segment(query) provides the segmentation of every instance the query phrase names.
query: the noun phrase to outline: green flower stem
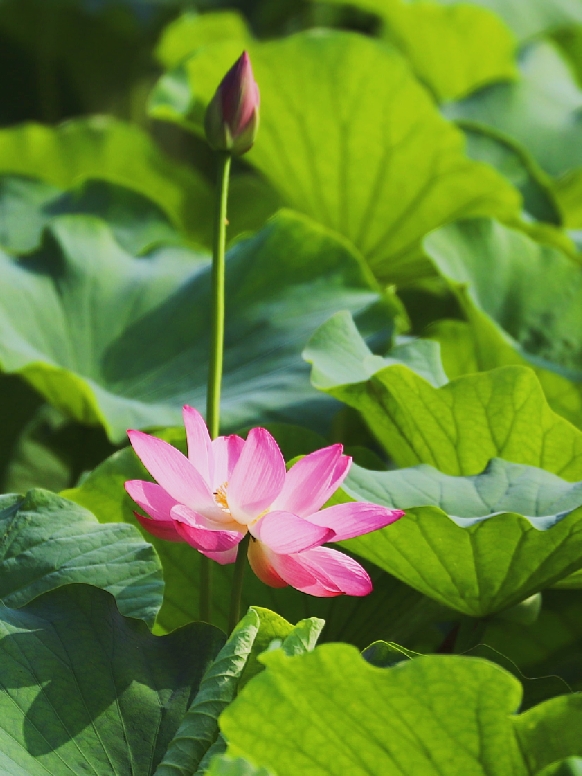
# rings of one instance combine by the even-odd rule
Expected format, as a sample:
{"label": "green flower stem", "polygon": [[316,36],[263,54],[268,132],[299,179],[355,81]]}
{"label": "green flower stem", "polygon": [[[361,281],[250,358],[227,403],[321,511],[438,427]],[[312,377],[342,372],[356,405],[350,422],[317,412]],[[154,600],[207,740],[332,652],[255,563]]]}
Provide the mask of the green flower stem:
{"label": "green flower stem", "polygon": [[[228,189],[231,160],[230,154],[217,152],[217,178],[212,271],[212,320],[210,358],[207,392],[206,421],[211,439],[216,438],[220,432],[220,405],[223,363],[225,303],[225,255]],[[211,605],[212,571],[210,559],[200,556],[200,619],[211,623]]]}
{"label": "green flower stem", "polygon": [[238,552],[234,570],[231,592],[231,599],[229,616],[228,631],[229,635],[234,630],[240,619],[242,593],[244,574],[246,564],[247,550],[250,538],[250,533],[247,533],[238,546]]}

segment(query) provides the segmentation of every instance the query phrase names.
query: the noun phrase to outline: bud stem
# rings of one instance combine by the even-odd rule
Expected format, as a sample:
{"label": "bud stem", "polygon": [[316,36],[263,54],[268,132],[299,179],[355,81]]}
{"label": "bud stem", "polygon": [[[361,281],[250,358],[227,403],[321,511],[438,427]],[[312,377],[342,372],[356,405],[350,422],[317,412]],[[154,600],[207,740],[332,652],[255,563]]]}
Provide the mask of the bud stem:
{"label": "bud stem", "polygon": [[[215,439],[220,434],[220,402],[223,366],[225,299],[225,252],[227,219],[226,218],[231,157],[229,153],[216,152],[217,170],[212,271],[212,318],[210,359],[207,392],[206,421],[211,439]],[[211,623],[211,560],[202,555],[201,560],[200,619]]]}

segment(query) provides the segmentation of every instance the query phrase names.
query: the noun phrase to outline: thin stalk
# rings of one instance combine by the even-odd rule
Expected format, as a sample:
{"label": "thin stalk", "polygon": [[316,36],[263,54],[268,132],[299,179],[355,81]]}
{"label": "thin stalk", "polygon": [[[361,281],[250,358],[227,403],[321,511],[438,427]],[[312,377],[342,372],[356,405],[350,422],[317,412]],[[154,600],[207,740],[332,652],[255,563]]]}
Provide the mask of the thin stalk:
{"label": "thin stalk", "polygon": [[233,631],[240,619],[242,593],[245,567],[246,565],[247,549],[250,537],[248,532],[238,546],[238,552],[234,570],[231,592],[231,597],[228,628],[229,635]]}
{"label": "thin stalk", "polygon": [[[223,366],[225,299],[225,255],[228,189],[231,159],[230,154],[217,152],[217,181],[215,206],[213,254],[211,283],[212,303],[212,319],[210,357],[207,391],[206,421],[211,439],[217,438],[220,432],[220,404]],[[200,560],[200,620],[211,622],[212,567],[210,559],[201,555]]]}

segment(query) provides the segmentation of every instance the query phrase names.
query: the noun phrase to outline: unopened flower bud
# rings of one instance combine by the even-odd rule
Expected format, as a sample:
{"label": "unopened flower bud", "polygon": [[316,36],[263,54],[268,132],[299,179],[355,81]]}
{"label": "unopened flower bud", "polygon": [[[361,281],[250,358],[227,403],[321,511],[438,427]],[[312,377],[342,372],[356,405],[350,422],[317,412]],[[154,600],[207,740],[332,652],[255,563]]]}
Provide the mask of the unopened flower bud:
{"label": "unopened flower bud", "polygon": [[205,131],[207,140],[213,149],[238,155],[246,153],[253,145],[259,125],[259,89],[254,79],[249,56],[246,50],[224,77],[206,111],[205,118]]}

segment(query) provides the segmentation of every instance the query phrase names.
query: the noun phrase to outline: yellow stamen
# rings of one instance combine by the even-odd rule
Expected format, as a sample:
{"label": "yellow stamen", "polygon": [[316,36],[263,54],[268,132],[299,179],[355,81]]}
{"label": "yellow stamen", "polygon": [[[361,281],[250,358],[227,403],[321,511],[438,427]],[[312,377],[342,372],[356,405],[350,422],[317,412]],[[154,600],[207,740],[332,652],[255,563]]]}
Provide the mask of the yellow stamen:
{"label": "yellow stamen", "polygon": [[230,514],[230,510],[228,504],[226,493],[228,482],[221,484],[213,494],[216,502],[219,507],[225,512]]}

